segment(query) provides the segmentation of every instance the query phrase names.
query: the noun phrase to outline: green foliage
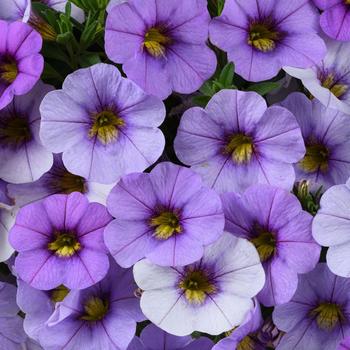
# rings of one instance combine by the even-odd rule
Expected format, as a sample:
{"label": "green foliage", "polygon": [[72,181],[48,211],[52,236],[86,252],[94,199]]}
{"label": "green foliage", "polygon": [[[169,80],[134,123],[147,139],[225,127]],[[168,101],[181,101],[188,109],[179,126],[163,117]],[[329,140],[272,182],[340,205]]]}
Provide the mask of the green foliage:
{"label": "green foliage", "polygon": [[323,193],[322,188],[322,186],[315,192],[310,191],[308,182],[304,180],[296,184],[293,189],[293,193],[296,195],[300,202],[302,206],[303,210],[308,211],[311,215],[315,216],[320,207],[320,200]]}
{"label": "green foliage", "polygon": [[263,82],[261,83],[255,84],[248,87],[247,90],[248,91],[253,91],[263,96],[267,94],[280,87],[280,83],[276,82]]}

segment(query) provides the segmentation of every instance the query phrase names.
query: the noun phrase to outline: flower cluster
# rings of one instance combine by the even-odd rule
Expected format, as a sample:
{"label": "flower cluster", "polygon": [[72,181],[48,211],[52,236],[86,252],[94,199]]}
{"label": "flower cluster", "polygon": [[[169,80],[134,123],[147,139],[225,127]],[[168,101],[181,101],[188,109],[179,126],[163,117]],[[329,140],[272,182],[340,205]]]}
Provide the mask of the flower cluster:
{"label": "flower cluster", "polygon": [[350,0],[5,0],[0,2],[0,350],[342,350],[350,348]]}

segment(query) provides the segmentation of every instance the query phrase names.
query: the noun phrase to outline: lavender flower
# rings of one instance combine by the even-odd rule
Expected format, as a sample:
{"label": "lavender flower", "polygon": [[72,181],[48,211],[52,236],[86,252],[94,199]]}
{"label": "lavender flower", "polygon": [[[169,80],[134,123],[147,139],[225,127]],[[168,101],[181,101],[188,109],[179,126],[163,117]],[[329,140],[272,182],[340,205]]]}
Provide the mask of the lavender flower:
{"label": "lavender flower", "polygon": [[10,103],[15,95],[22,95],[28,93],[39,79],[42,72],[44,63],[43,58],[39,53],[42,45],[42,39],[38,33],[25,23],[19,22],[15,22],[9,23],[0,19],[0,31],[1,35],[0,40],[0,110]]}
{"label": "lavender flower", "polygon": [[35,288],[46,290],[50,290],[62,284],[71,289],[81,289],[86,288],[98,282],[106,275],[109,264],[106,249],[103,242],[103,229],[112,220],[105,207],[97,203],[89,203],[85,196],[77,192],[67,195],[55,195],[48,197],[42,201],[33,203],[21,209],[17,215],[16,222],[10,233],[10,244],[19,252],[15,262],[15,271],[21,279]]}
{"label": "lavender flower", "polygon": [[155,162],[163,152],[165,142],[163,134],[158,128],[165,118],[165,107],[159,99],[145,94],[138,86],[129,80],[122,77],[117,68],[111,65],[103,64],[98,64],[88,68],[77,70],[65,79],[62,90],[53,91],[44,98],[40,108],[42,119],[40,135],[45,146],[55,153],[63,153],[63,162],[68,171],[91,181],[107,184],[113,183],[125,174],[144,170]]}
{"label": "lavender flower", "polygon": [[160,350],[158,349],[167,350],[208,350],[212,349],[213,343],[209,338],[203,337],[195,340],[189,336],[181,337],[174,336],[165,332],[159,328],[152,324],[151,324],[144,328],[141,334],[140,338],[135,337],[129,346],[127,350]]}
{"label": "lavender flower", "polygon": [[350,280],[333,275],[328,269],[326,264],[321,263],[311,272],[307,274],[299,276],[299,282],[297,291],[290,302],[276,307],[273,314],[273,318],[275,323],[279,329],[287,333],[282,338],[277,350],[288,350],[292,349],[297,350],[335,349],[339,342],[350,334],[349,301],[349,296]]}
{"label": "lavender flower", "polygon": [[322,30],[330,37],[336,40],[345,41],[350,41],[350,0],[312,0],[319,9],[324,10],[320,18],[320,22]]}
{"label": "lavender flower", "polygon": [[293,113],[299,123],[306,147],[306,155],[295,165],[296,181],[306,180],[310,181],[316,187],[323,186],[324,189],[336,184],[344,183],[348,178],[350,174],[350,131],[349,116],[335,110],[322,106],[322,104],[316,100],[310,101],[304,94],[298,93],[292,93],[280,104]]}
{"label": "lavender flower", "polygon": [[330,247],[327,252],[327,263],[331,271],[339,276],[350,277],[350,230],[350,206],[349,202],[350,198],[350,180],[345,184],[334,186],[329,189],[324,194],[321,199],[320,205],[321,207],[314,220],[312,230],[315,240],[320,244],[324,246]]}
{"label": "lavender flower", "polygon": [[350,348],[350,337],[349,337],[345,339],[338,345],[337,350],[349,350]]}
{"label": "lavender flower", "polygon": [[266,274],[266,282],[264,288],[258,295],[258,300],[267,306],[285,303],[291,299],[297,287],[298,279],[298,273],[305,273],[311,271],[317,263],[320,255],[320,248],[313,239],[311,233],[312,216],[303,210],[297,198],[288,192],[275,187],[264,185],[252,186],[240,196],[234,193],[227,193],[222,195],[223,204],[226,221],[225,230],[237,236],[245,238],[254,244],[258,252]]}
{"label": "lavender flower", "polygon": [[134,276],[137,284],[143,291],[141,298],[141,308],[146,317],[159,327],[169,333],[180,336],[188,335],[194,331],[198,331],[216,335],[229,330],[241,324],[249,311],[254,306],[252,298],[260,291],[263,286],[265,279],[264,273],[257,253],[252,244],[245,239],[237,238],[226,232],[218,241],[206,248],[204,255],[197,263],[183,267],[163,267],[155,265],[145,258],[134,265]]}
{"label": "lavender flower", "polygon": [[14,205],[13,201],[9,196],[7,185],[9,185],[4,181],[0,180],[0,208],[9,209]]}
{"label": "lavender flower", "polygon": [[54,163],[51,169],[38,180],[32,183],[24,184],[11,184],[7,185],[8,190],[8,194],[15,203],[18,208],[28,204],[54,194],[69,194],[73,192],[79,192],[85,194],[90,202],[97,202],[105,205],[109,193],[115,184],[106,185],[88,181],[82,177],[70,173],[64,166],[61,154],[54,154]]}
{"label": "lavender flower", "polygon": [[14,250],[11,246],[8,241],[8,235],[10,230],[14,224],[15,221],[16,211],[15,209],[10,211],[2,208],[0,208],[0,262],[2,262],[8,260],[11,256],[14,251]]}
{"label": "lavender flower", "polygon": [[173,90],[180,93],[191,93],[197,90],[215,72],[216,64],[215,54],[205,45],[208,38],[208,27],[210,19],[206,0],[188,0],[168,1],[158,0],[152,1],[130,0],[110,7],[106,24],[105,47],[108,57],[115,62],[123,64],[123,69],[128,77],[134,81],[147,92],[164,99],[170,95]]}
{"label": "lavender flower", "polygon": [[25,95],[15,97],[9,105],[0,111],[0,178],[11,183],[25,183],[34,181],[41,177],[45,172],[49,170],[53,162],[53,154],[43,146],[39,138],[39,133],[40,117],[39,106],[43,98],[48,92],[52,90],[52,86],[46,85],[39,81],[30,92]]}
{"label": "lavender flower", "polygon": [[269,184],[291,189],[295,180],[295,176],[292,163],[298,162],[305,155],[305,150],[299,126],[294,116],[286,109],[275,106],[267,108],[265,100],[256,93],[233,90],[222,90],[213,96],[205,109],[195,107],[186,111],[182,118],[174,144],[176,153],[179,159],[201,175],[205,183],[219,192],[233,191],[241,192],[251,185],[257,183]]}
{"label": "lavender flower", "polygon": [[214,191],[203,186],[200,176],[188,169],[166,162],[156,166],[150,174],[137,173],[124,176],[112,191],[107,201],[109,211],[116,219],[107,226],[104,236],[106,245],[120,266],[129,267],[145,256],[154,263],[166,266],[184,265],[195,262],[203,256],[203,247],[212,243],[218,239],[223,232],[224,220],[220,198]]}
{"label": "lavender flower", "polygon": [[210,39],[212,43],[228,53],[229,60],[235,63],[237,73],[247,80],[252,81],[258,81],[267,80],[276,76],[282,67],[287,66],[302,68],[307,68],[319,63],[323,58],[326,52],[324,41],[317,35],[318,27],[318,13],[309,1],[299,0],[287,1],[273,0],[269,1],[263,0],[226,0],[222,15],[213,19],[210,28]]}
{"label": "lavender flower", "polygon": [[348,58],[350,54],[350,42],[342,43],[331,40],[327,40],[327,54],[323,61],[315,65],[311,68],[307,69],[291,68],[293,67],[284,68],[286,72],[292,76],[302,80],[303,85],[310,91],[311,95],[318,99],[324,106],[338,110],[346,114],[350,114],[350,62]]}
{"label": "lavender flower", "polygon": [[137,321],[142,321],[145,319],[140,309],[139,301],[134,295],[134,290],[137,288],[132,275],[132,271],[120,268],[115,263],[111,262],[110,271],[104,280],[89,288],[79,291],[72,291],[67,295],[63,301],[56,305],[55,311],[47,322],[47,326],[40,332],[40,341],[45,350],[60,350],[64,348],[66,350],[85,349],[122,350],[126,349],[135,334]]}

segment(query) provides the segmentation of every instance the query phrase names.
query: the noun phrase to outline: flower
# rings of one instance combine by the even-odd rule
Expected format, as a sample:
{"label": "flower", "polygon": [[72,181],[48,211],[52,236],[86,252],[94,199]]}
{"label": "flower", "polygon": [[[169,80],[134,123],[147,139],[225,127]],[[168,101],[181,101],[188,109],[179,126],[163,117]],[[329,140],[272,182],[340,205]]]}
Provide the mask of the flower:
{"label": "flower", "polygon": [[323,61],[308,69],[303,69],[288,67],[284,69],[288,74],[301,80],[303,84],[315,98],[317,98],[324,106],[338,110],[346,114],[350,114],[350,63],[348,59],[350,52],[350,42],[343,43],[330,40],[326,40],[327,48],[327,54]]}
{"label": "flower", "polygon": [[14,22],[10,23],[0,19],[0,32],[2,33],[0,39],[0,110],[9,104],[15,95],[23,95],[29,92],[38,81],[43,70],[44,62],[43,58],[39,53],[42,46],[42,39],[38,33],[25,23],[19,22]]}
{"label": "flower", "polygon": [[278,346],[278,350],[288,350],[293,349],[297,350],[312,349],[335,349],[338,343],[345,337],[349,335],[350,328],[349,324],[349,306],[350,308],[348,293],[350,286],[350,280],[333,275],[324,263],[320,263],[312,272],[299,276],[299,282],[297,291],[290,302],[276,307],[273,313],[273,319],[278,328],[287,333],[282,338]]}
{"label": "flower", "polygon": [[205,109],[197,107],[191,108],[183,114],[174,143],[175,151],[179,159],[201,175],[205,183],[219,192],[235,191],[241,192],[254,183],[265,183],[291,189],[295,180],[295,176],[292,163],[299,161],[305,155],[305,150],[299,126],[294,116],[286,109],[276,106],[267,108],[265,100],[255,92],[245,92],[234,90],[222,90],[213,96]]}
{"label": "flower", "polygon": [[0,180],[0,208],[10,209],[13,205],[14,204],[12,199],[9,196],[7,186],[8,184],[4,181]]}
{"label": "flower", "polygon": [[0,178],[8,182],[15,183],[26,183],[34,181],[40,178],[45,172],[49,170],[53,162],[53,154],[43,146],[39,138],[39,133],[40,117],[39,106],[45,94],[52,90],[52,87],[39,81],[29,93],[21,96],[15,96],[11,103],[0,111]]}
{"label": "flower", "polygon": [[333,186],[324,193],[321,199],[320,208],[314,219],[312,230],[313,236],[318,243],[329,248],[327,252],[327,264],[331,271],[339,276],[350,277],[350,259],[349,255],[350,251],[350,211],[349,213],[350,206],[349,202],[350,198],[350,180],[345,184]]}
{"label": "flower", "polygon": [[14,201],[17,207],[21,207],[25,205],[44,198],[51,195],[60,193],[65,194],[69,194],[73,192],[79,192],[85,194],[90,202],[97,202],[106,205],[107,196],[116,183],[106,185],[88,181],[82,177],[70,173],[64,166],[61,154],[54,154],[54,163],[51,169],[38,180],[32,183],[24,184],[7,184],[9,198],[10,197]]}
{"label": "flower", "polygon": [[[0,18],[9,21],[15,21],[20,20],[24,22],[29,22],[29,24],[32,24],[32,20],[37,17],[32,11],[32,7],[31,0],[7,0],[1,2],[0,7]],[[39,0],[39,2],[43,3],[57,11],[61,12],[65,12],[65,7],[67,3],[67,0]],[[84,21],[84,14],[82,10],[73,4],[71,2],[71,16],[81,23]]]}
{"label": "flower", "polygon": [[63,153],[63,162],[68,171],[90,181],[108,184],[115,182],[124,174],[144,170],[151,165],[159,158],[163,151],[165,142],[163,134],[158,128],[165,118],[165,108],[163,103],[155,97],[147,95],[135,84],[129,80],[122,77],[117,68],[111,65],[103,64],[97,64],[85,69],[80,69],[67,76],[63,84],[62,90],[54,91],[46,95],[40,107],[42,118],[40,136],[45,146],[55,153]]}
{"label": "flower", "polygon": [[15,209],[11,210],[7,210],[0,207],[0,262],[3,262],[9,259],[14,251],[14,250],[11,246],[8,241],[8,237],[9,231],[12,227],[14,224],[16,215],[16,211]]}
{"label": "flower", "polygon": [[47,322],[47,326],[40,332],[40,341],[44,349],[56,350],[63,349],[101,349],[105,350],[109,349],[118,350],[126,349],[128,345],[131,341],[136,331],[136,322],[141,321],[145,319],[140,309],[139,301],[134,294],[134,290],[137,288],[132,275],[132,271],[123,269],[119,267],[111,261],[111,266],[108,274],[105,279],[91,287],[80,291],[70,291],[63,301],[57,304],[53,314]]}
{"label": "flower", "polygon": [[348,350],[350,347],[350,337],[349,337],[345,339],[338,345],[337,350]]}
{"label": "flower", "polygon": [[220,198],[214,191],[202,185],[201,177],[189,169],[168,162],[164,162],[156,166],[150,174],[137,173],[124,176],[112,191],[107,200],[108,210],[116,219],[107,226],[104,235],[106,245],[118,264],[124,267],[129,267],[145,256],[154,263],[165,266],[185,265],[194,262],[203,256],[203,247],[216,241],[223,232],[224,220]]}
{"label": "flower", "polygon": [[266,282],[264,288],[258,295],[258,300],[266,306],[270,306],[285,303],[291,299],[297,287],[298,279],[298,273],[305,273],[311,271],[316,265],[319,259],[320,248],[313,239],[311,232],[312,216],[303,210],[297,198],[288,192],[279,188],[266,185],[255,185],[246,190],[241,196],[234,193],[226,193],[221,196],[226,220],[225,230],[236,236],[248,239],[256,247],[266,274]]}
{"label": "flower", "polygon": [[343,41],[350,41],[350,1],[348,0],[312,0],[318,8],[323,11],[323,12],[320,18],[320,24],[322,29],[327,35],[333,39]]}
{"label": "flower", "polygon": [[203,256],[197,263],[183,267],[162,267],[154,264],[145,258],[134,265],[134,277],[137,284],[143,291],[141,298],[141,308],[146,317],[157,326],[169,333],[179,336],[188,335],[194,331],[198,331],[215,335],[229,330],[241,324],[249,311],[254,306],[252,298],[260,291],[264,284],[265,276],[256,251],[251,243],[244,239],[225,233],[218,241],[207,247]]}
{"label": "flower", "polygon": [[227,337],[215,344],[212,350],[233,350],[231,349],[246,350],[250,349],[259,350],[264,350],[266,349],[265,345],[260,342],[257,337],[257,334],[263,323],[263,319],[261,313],[259,303],[255,301],[255,306],[247,315],[244,322],[236,329],[229,333]]}
{"label": "flower", "polygon": [[20,316],[18,315],[19,309],[16,303],[16,287],[7,283],[0,282],[0,349],[13,350],[18,350],[23,349],[22,345],[26,340],[26,335],[23,329],[23,322]]}
{"label": "flower", "polygon": [[274,0],[269,1],[263,0],[252,1],[240,0],[226,0],[222,15],[213,19],[209,28],[211,42],[228,53],[229,60],[235,62],[236,72],[248,81],[260,81],[270,79],[277,75],[282,67],[287,66],[302,68],[308,68],[320,62],[326,54],[326,50],[323,40],[317,35],[318,27],[318,13],[309,1],[301,0],[286,1]]}
{"label": "flower", "polygon": [[313,184],[322,185],[324,190],[335,184],[343,183],[348,179],[350,172],[350,133],[349,116],[346,115],[336,110],[324,107],[320,102],[315,99],[311,101],[302,93],[292,93],[280,104],[293,113],[299,123],[306,147],[306,155],[294,166],[296,174],[296,181],[309,180]]}
{"label": "flower", "polygon": [[140,337],[135,337],[129,346],[127,350],[160,350],[158,349],[167,350],[208,350],[212,349],[213,343],[209,338],[205,337],[201,337],[195,340],[189,336],[181,337],[174,336],[165,332],[159,328],[152,324],[151,324],[143,329]]}
{"label": "flower", "polygon": [[98,282],[106,275],[109,264],[106,249],[103,242],[103,229],[112,220],[105,207],[97,203],[89,203],[85,196],[77,192],[68,195],[53,195],[41,201],[33,203],[22,208],[17,215],[16,222],[10,233],[10,244],[19,252],[15,262],[15,270],[19,277],[34,288],[46,290],[54,289],[63,283],[68,289],[81,289],[86,288]]}
{"label": "flower", "polygon": [[115,5],[109,9],[106,25],[105,44],[105,49],[108,56],[112,61],[123,64],[123,69],[128,77],[135,82],[148,93],[164,99],[170,95],[172,91],[189,94],[200,88],[202,84],[214,74],[216,67],[216,55],[205,45],[208,38],[208,28],[210,17],[207,8],[207,0],[189,0],[167,1],[159,0],[143,2],[142,0],[130,0]]}

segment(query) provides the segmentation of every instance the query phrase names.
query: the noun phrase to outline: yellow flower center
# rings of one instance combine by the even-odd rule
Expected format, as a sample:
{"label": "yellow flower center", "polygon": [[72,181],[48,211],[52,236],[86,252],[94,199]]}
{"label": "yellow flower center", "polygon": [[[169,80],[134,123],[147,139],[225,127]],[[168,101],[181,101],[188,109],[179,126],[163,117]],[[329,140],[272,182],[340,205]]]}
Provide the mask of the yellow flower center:
{"label": "yellow flower center", "polygon": [[64,300],[64,299],[68,294],[70,290],[63,285],[61,285],[56,288],[52,290],[51,291],[51,300],[54,302],[60,302]]}
{"label": "yellow flower center", "polygon": [[91,127],[89,131],[89,138],[97,137],[101,143],[105,145],[117,139],[119,131],[119,128],[125,125],[124,120],[116,115],[113,111],[109,110],[105,110],[98,113],[93,114],[92,117],[93,122]]}
{"label": "yellow flower center", "polygon": [[182,230],[179,217],[176,213],[169,211],[165,211],[154,217],[150,220],[150,225],[155,228],[154,236],[159,239],[164,240],[170,238],[173,234],[180,233]]}
{"label": "yellow flower center", "polygon": [[18,147],[32,140],[32,135],[29,124],[27,119],[22,117],[16,116],[14,117],[11,116],[7,117],[0,117],[0,144],[11,147]]}
{"label": "yellow flower center", "polygon": [[4,81],[5,83],[9,84],[13,83],[16,78],[18,74],[18,70],[17,63],[14,59],[7,57],[3,60],[4,61],[0,60],[0,79]]}
{"label": "yellow flower center", "polygon": [[84,314],[79,318],[82,320],[93,322],[102,320],[105,316],[107,313],[109,309],[109,304],[107,300],[103,300],[97,297],[92,297],[85,303],[84,308],[85,314]]}
{"label": "yellow flower center", "polygon": [[254,340],[248,335],[247,336],[243,338],[237,346],[237,349],[235,350],[253,350],[257,347],[255,347],[256,344]]}
{"label": "yellow flower center", "polygon": [[186,296],[187,301],[193,304],[202,304],[208,296],[216,291],[216,287],[210,280],[206,272],[201,270],[188,270],[183,280],[180,281],[179,286],[184,292],[185,298]]}
{"label": "yellow flower center", "polygon": [[230,137],[229,141],[224,150],[224,154],[232,154],[232,160],[238,164],[245,163],[249,162],[251,158],[254,148],[253,142],[252,138],[243,134],[239,133],[234,135]]}
{"label": "yellow flower center", "polygon": [[345,0],[345,4],[348,5],[350,5],[350,0]]}
{"label": "yellow flower center", "polygon": [[149,29],[145,35],[144,40],[144,45],[150,55],[157,57],[163,56],[165,55],[166,47],[167,45],[171,44],[172,40],[168,36],[164,34],[164,29],[160,27],[154,27]]}
{"label": "yellow flower center", "polygon": [[63,233],[57,232],[56,234],[55,232],[56,239],[52,242],[48,244],[48,249],[54,252],[57,256],[62,257],[70,257],[74,255],[75,253],[81,249],[81,246],[76,237],[74,233],[67,232]]}
{"label": "yellow flower center", "polygon": [[344,84],[341,84],[337,82],[333,73],[330,73],[322,79],[321,78],[321,82],[322,86],[328,89],[338,98],[341,98],[348,90],[349,88],[350,87]]}
{"label": "yellow flower center", "polygon": [[252,46],[258,50],[264,52],[268,52],[274,50],[276,46],[276,42],[279,38],[279,33],[274,30],[271,25],[260,23],[252,23],[250,27],[248,40],[248,44]]}
{"label": "yellow flower center", "polygon": [[40,17],[37,15],[32,11],[28,22],[36,31],[40,33],[43,39],[49,41],[56,41],[57,35],[57,34],[52,26],[50,25]]}
{"label": "yellow flower center", "polygon": [[303,159],[298,163],[301,168],[306,172],[311,173],[321,170],[322,172],[326,172],[328,169],[329,153],[328,149],[324,146],[320,144],[311,144],[306,146],[306,153]]}
{"label": "yellow flower center", "polygon": [[57,193],[69,194],[75,192],[86,193],[87,189],[86,182],[84,178],[77,175],[72,174],[65,169],[55,174],[56,176],[50,180],[50,186],[56,194]]}
{"label": "yellow flower center", "polygon": [[316,322],[320,329],[331,331],[337,324],[345,320],[344,316],[341,309],[337,304],[325,302],[320,304],[317,308],[313,309],[310,314],[311,317],[316,317]]}
{"label": "yellow flower center", "polygon": [[258,235],[250,240],[256,248],[258,252],[261,261],[264,262],[271,258],[271,257],[275,255],[276,251],[276,238],[274,234],[268,231],[261,228],[257,225],[256,225],[254,229],[254,232],[259,234]]}

